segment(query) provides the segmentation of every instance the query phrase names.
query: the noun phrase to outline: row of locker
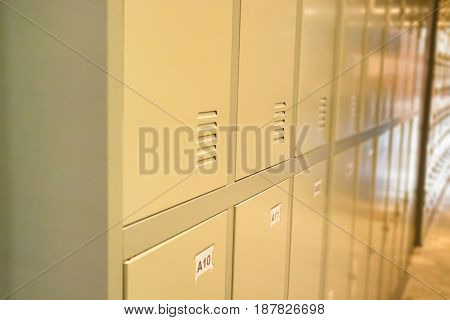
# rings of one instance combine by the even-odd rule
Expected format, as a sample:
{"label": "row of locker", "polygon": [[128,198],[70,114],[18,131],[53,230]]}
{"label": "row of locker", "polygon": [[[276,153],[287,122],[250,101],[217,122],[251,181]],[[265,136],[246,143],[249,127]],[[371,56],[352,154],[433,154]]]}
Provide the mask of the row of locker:
{"label": "row of locker", "polygon": [[[401,124],[377,138],[369,140],[334,156],[332,170],[329,176],[326,160],[293,177],[293,190],[291,199],[289,179],[237,205],[234,211],[232,270],[232,299],[340,299],[391,298],[403,274],[412,245],[412,197],[405,199],[402,194],[412,192],[410,170],[414,172],[414,165],[408,155],[412,153],[419,123],[416,119]],[[227,235],[228,212],[223,212],[210,219],[188,230],[125,262],[124,267],[124,289],[126,299],[225,299],[227,255]],[[292,215],[289,209],[292,200]]]}
{"label": "row of locker", "polygon": [[[125,299],[225,299],[226,273],[227,213],[223,212],[203,223],[125,262]],[[283,299],[285,295],[286,263],[288,254],[289,209],[290,205],[289,179],[235,206],[233,265],[233,299]],[[306,294],[313,296],[318,295],[321,264],[321,257],[323,229],[323,215],[325,203],[326,162],[322,162],[295,177],[295,196],[302,202],[294,202],[292,221],[292,248],[290,272],[289,297],[294,298]],[[309,246],[305,249],[311,254],[302,254],[305,244]],[[302,269],[309,266],[306,274]],[[305,215],[306,221],[301,222]]]}
{"label": "row of locker", "polygon": [[[321,0],[207,1],[196,0],[167,2],[162,0],[124,2],[124,80],[127,85],[124,89],[124,143],[123,154],[124,200],[123,209],[124,225],[128,225],[238,180],[326,144],[333,125],[333,140],[340,140],[419,109],[420,97],[411,105],[408,100],[422,85],[428,21],[421,18],[429,12],[429,3],[424,1],[380,0]],[[192,129],[194,135],[177,136],[180,127]],[[238,130],[233,136],[227,133],[226,128],[236,125]],[[177,167],[192,168],[189,172],[180,173]],[[295,144],[295,153],[290,149]]]}

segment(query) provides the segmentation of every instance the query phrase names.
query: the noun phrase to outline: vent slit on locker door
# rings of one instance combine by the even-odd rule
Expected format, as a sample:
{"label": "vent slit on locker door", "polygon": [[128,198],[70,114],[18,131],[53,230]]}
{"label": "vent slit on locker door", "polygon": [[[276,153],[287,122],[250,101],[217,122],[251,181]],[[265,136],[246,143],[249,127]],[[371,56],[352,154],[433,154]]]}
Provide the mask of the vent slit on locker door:
{"label": "vent slit on locker door", "polygon": [[197,116],[197,119],[201,120],[206,119],[217,118],[218,113],[216,112],[218,111],[208,111],[204,112],[199,112]]}
{"label": "vent slit on locker door", "polygon": [[276,143],[284,143],[285,139],[286,114],[286,110],[282,110],[287,108],[286,107],[286,103],[284,102],[279,102],[274,104],[274,114],[272,123],[273,127],[273,142]]}
{"label": "vent slit on locker door", "polygon": [[217,118],[218,114],[216,110],[211,111],[199,112],[197,115],[197,144],[196,155],[197,167],[202,166],[214,163],[217,159],[218,126]]}
{"label": "vent slit on locker door", "polygon": [[319,99],[318,114],[318,123],[317,125],[318,129],[323,129],[326,127],[327,109],[327,97],[323,97]]}
{"label": "vent slit on locker door", "polygon": [[198,126],[197,128],[198,136],[205,136],[209,134],[210,133],[215,133],[217,130],[217,122],[209,122],[211,123],[206,123]]}
{"label": "vent slit on locker door", "polygon": [[275,103],[275,109],[287,108],[286,107],[286,102],[277,102],[279,103]]}

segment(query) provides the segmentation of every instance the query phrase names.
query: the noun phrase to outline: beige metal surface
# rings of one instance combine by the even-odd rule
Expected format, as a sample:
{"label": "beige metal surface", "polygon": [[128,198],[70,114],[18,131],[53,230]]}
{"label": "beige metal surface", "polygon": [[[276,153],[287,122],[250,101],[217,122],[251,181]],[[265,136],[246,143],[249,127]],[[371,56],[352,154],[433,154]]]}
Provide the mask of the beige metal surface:
{"label": "beige metal surface", "polygon": [[398,44],[398,60],[396,74],[395,94],[395,98],[393,108],[393,115],[395,118],[401,116],[406,109],[405,102],[405,90],[407,85],[408,79],[408,60],[410,40],[411,37],[410,22],[406,13],[406,10],[403,10],[400,19],[396,21],[399,27],[397,32],[402,35],[398,37],[397,46]]}
{"label": "beige metal surface", "polygon": [[381,280],[380,295],[381,299],[388,299],[392,296],[393,292],[391,284],[395,281],[393,276],[394,268],[398,268],[390,261],[393,260],[395,231],[395,224],[398,212],[398,185],[400,157],[399,151],[401,140],[400,131],[401,127],[398,125],[391,130],[390,160],[389,169],[390,173],[388,187],[386,212],[384,226],[383,245],[382,254],[389,259],[383,259]]}
{"label": "beige metal surface", "polygon": [[380,121],[382,122],[391,119],[393,112],[394,96],[396,80],[397,75],[396,74],[398,59],[398,55],[399,41],[394,40],[400,35],[399,20],[400,20],[401,6],[400,8],[401,0],[391,0],[388,5],[387,22],[387,28],[384,40],[385,46],[383,49],[383,70],[380,103]]}
{"label": "beige metal surface", "polygon": [[407,148],[407,141],[405,144],[405,140],[407,137],[407,126],[406,122],[400,125],[398,129],[399,140],[397,152],[398,154],[397,167],[392,170],[397,170],[396,181],[396,187],[397,189],[395,199],[395,211],[393,219],[392,251],[391,258],[394,263],[392,267],[392,276],[390,286],[393,293],[394,293],[400,279],[402,262],[401,260],[402,237],[404,218],[404,192],[403,188],[405,171],[407,168],[407,164],[405,160]]}
{"label": "beige metal surface", "polygon": [[415,223],[414,219],[415,217],[414,213],[415,213],[416,190],[418,161],[418,150],[419,146],[417,142],[419,133],[419,117],[417,116],[410,120],[410,124],[411,128],[410,133],[410,149],[408,152],[409,156],[410,154],[408,180],[407,187],[408,195],[407,204],[408,208],[406,211],[405,223],[406,227],[405,234],[405,255],[408,255],[405,258],[405,262],[408,263],[410,254],[412,252],[413,248],[414,231]]}
{"label": "beige metal surface", "polygon": [[298,300],[313,300],[320,299],[322,263],[323,235],[326,214],[325,212],[326,190],[326,177],[327,163],[324,161],[295,176],[294,182],[291,243],[289,283],[289,289],[288,298]]}
{"label": "beige metal surface", "polygon": [[[126,225],[227,184],[227,134],[221,129],[229,124],[232,28],[232,1],[220,1],[178,0],[170,3],[164,0],[133,0],[124,2],[124,80],[127,85],[124,90],[124,216]],[[151,130],[147,135],[140,130]],[[202,130],[209,126],[210,130]],[[175,128],[181,128],[178,133]]]}
{"label": "beige metal surface", "polygon": [[351,242],[352,222],[354,207],[355,173],[356,168],[355,159],[355,148],[353,147],[343,152],[334,156],[332,170],[329,212],[330,223],[327,223],[327,244],[325,287],[325,299],[346,299],[349,295],[349,276],[351,260]]}
{"label": "beige metal surface", "polygon": [[370,238],[370,231],[372,212],[373,196],[374,192],[373,188],[374,168],[375,163],[374,161],[375,153],[373,140],[369,140],[359,145],[358,150],[358,170],[356,186],[356,195],[355,212],[353,224],[353,235],[357,238],[353,239],[351,273],[350,298],[355,299],[364,299],[366,295],[366,285],[368,274],[368,270]]}
{"label": "beige metal surface", "polygon": [[420,21],[416,21],[419,25],[417,44],[416,62],[415,83],[414,89],[413,110],[414,112],[419,111],[424,98],[425,90],[424,82],[423,80],[426,74],[427,63],[426,59],[427,37],[427,28],[428,19],[423,20],[424,13],[421,9],[418,14],[417,19]]}
{"label": "beige metal surface", "polygon": [[[108,77],[108,166],[108,179],[110,183],[108,190],[108,204],[107,227],[110,228],[107,234],[108,239],[107,260],[108,264],[107,277],[108,288],[107,295],[107,299],[123,299],[123,239],[122,224],[118,222],[122,220],[123,196],[123,175],[122,132],[121,130],[123,122],[123,96],[124,92],[122,84],[118,82],[112,77]],[[108,36],[107,40],[108,46],[108,63],[107,70],[117,76],[123,77],[123,5],[122,1],[112,0],[107,1],[108,14],[107,24]]]}
{"label": "beige metal surface", "polygon": [[407,28],[411,29],[409,37],[409,44],[407,56],[406,69],[406,80],[404,98],[404,109],[403,114],[414,111],[414,101],[417,94],[415,91],[416,79],[415,77],[418,70],[420,64],[417,59],[419,39],[419,24],[415,21],[417,13],[416,10],[416,5],[410,2],[409,9],[410,12],[408,16],[409,24]]}
{"label": "beige metal surface", "polygon": [[292,122],[292,116],[295,44],[297,1],[293,0],[242,0],[241,8],[238,109],[237,123],[238,127],[236,161],[236,179],[240,179],[290,158],[290,129]]}
{"label": "beige metal surface", "polygon": [[297,156],[325,144],[327,142],[332,102],[333,70],[335,38],[337,4],[335,0],[302,0],[301,4],[300,29],[300,50],[298,102],[297,127],[297,141],[302,143],[295,148]]}
{"label": "beige metal surface", "polygon": [[369,274],[367,288],[367,299],[378,299],[379,289],[379,283],[381,267],[383,260],[381,254],[382,252],[384,223],[386,206],[387,192],[389,173],[388,169],[389,160],[388,156],[389,150],[389,131],[386,132],[379,136],[376,141],[376,163],[374,175],[375,180],[374,185],[375,188],[374,193],[373,206],[371,218],[371,237],[370,244],[373,249],[369,251]]}
{"label": "beige metal surface", "polygon": [[[360,129],[365,130],[372,127],[376,124],[379,102],[380,88],[382,84],[381,78],[383,52],[382,47],[384,38],[386,15],[386,9],[387,1],[383,0],[368,0],[367,15],[367,21],[364,56],[362,85],[364,89],[363,92],[361,106]],[[380,116],[384,120],[384,113]]]}
{"label": "beige metal surface", "polygon": [[252,299],[259,300],[284,299],[285,285],[285,274],[287,231],[288,226],[287,222],[289,202],[289,181],[285,181],[263,192],[236,206],[235,219],[234,263],[233,284],[233,299]]}
{"label": "beige metal surface", "polygon": [[[227,219],[226,213],[222,213],[207,221],[125,262],[124,269],[124,289],[125,299],[200,299],[204,300],[211,299],[225,299],[225,266]],[[204,251],[207,255],[201,256]]]}
{"label": "beige metal surface", "polygon": [[[112,58],[109,52],[109,18],[106,13],[108,1],[79,0],[75,1],[3,1],[0,6],[1,27],[0,40],[0,205],[0,300],[7,299],[108,299],[108,280],[119,281],[113,285],[120,290],[121,246],[105,235],[71,256],[67,255],[93,236],[107,229],[111,218],[115,220],[116,208],[109,207],[112,201],[114,206],[120,205],[120,199],[111,200],[120,184],[110,188],[109,182],[120,176],[120,172],[111,173],[110,168],[117,158],[108,158],[117,151],[106,147],[113,137],[107,135],[110,128],[118,128],[120,123],[110,113],[114,114],[124,106],[109,103],[110,76],[81,57],[79,52],[106,68]],[[112,259],[119,276],[111,275],[109,249],[119,249]],[[43,31],[47,30],[80,51],[72,50]],[[2,315],[6,311],[2,305]]]}
{"label": "beige metal surface", "polygon": [[[407,267],[405,258],[408,245],[406,242],[407,225],[409,212],[412,208],[408,205],[409,191],[409,174],[415,175],[410,172],[410,157],[408,156],[410,151],[410,139],[411,135],[410,130],[411,130],[410,121],[403,122],[402,131],[402,140],[401,159],[400,170],[401,176],[399,190],[399,214],[397,230],[395,261],[403,268]],[[400,279],[404,272],[399,268],[397,270],[397,278]]]}
{"label": "beige metal surface", "polygon": [[336,81],[338,96],[335,121],[336,127],[334,140],[339,140],[353,134],[357,131],[358,121],[358,116],[361,100],[360,94],[362,53],[363,49],[363,40],[365,24],[366,4],[366,0],[340,0],[341,8],[339,23],[338,65],[336,70],[339,77]]}

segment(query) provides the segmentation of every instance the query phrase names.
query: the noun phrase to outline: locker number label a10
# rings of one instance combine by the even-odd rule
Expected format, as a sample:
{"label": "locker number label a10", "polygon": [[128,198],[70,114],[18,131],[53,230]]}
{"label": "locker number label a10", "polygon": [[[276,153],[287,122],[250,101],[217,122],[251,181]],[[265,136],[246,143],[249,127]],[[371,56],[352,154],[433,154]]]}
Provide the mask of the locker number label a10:
{"label": "locker number label a10", "polygon": [[195,281],[197,281],[199,277],[208,271],[213,269],[214,268],[213,263],[213,252],[214,246],[210,246],[210,247],[206,249],[197,255],[195,257]]}
{"label": "locker number label a10", "polygon": [[271,209],[270,214],[270,227],[271,227],[280,222],[281,218],[281,204],[278,205]]}

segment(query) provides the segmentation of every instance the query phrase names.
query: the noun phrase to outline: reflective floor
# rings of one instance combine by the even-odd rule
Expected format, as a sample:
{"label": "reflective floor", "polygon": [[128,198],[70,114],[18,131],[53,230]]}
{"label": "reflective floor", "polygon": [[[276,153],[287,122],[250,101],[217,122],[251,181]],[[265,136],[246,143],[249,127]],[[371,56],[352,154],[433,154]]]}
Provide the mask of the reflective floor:
{"label": "reflective floor", "polygon": [[417,248],[412,258],[409,270],[409,272],[422,281],[423,283],[410,277],[403,295],[403,299],[416,300],[425,300],[444,299],[444,297],[450,297],[450,231],[450,189],[447,185],[447,190],[445,195],[442,199],[439,208],[436,212],[427,234],[423,248]]}

